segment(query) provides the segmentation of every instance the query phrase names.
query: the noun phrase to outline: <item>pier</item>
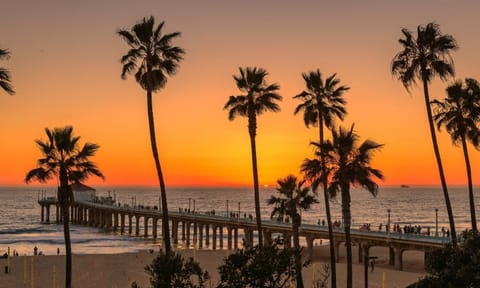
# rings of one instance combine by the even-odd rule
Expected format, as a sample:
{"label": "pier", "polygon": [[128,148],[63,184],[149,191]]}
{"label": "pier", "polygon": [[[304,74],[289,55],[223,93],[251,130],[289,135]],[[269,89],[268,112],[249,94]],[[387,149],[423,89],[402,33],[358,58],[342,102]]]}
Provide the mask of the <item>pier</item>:
{"label": "pier", "polygon": [[[180,240],[187,247],[193,245],[200,249],[208,247],[214,250],[218,248],[223,249],[225,237],[228,250],[239,248],[239,235],[244,235],[241,240],[245,246],[254,246],[254,234],[258,233],[255,219],[244,217],[238,214],[234,217],[228,217],[228,215],[216,215],[211,212],[188,212],[183,211],[169,211],[169,222],[172,240],[173,244],[178,244]],[[95,201],[77,200],[69,208],[71,224],[96,227],[134,236],[150,237],[154,239],[158,238],[159,224],[161,228],[162,212],[156,207],[133,206],[116,204],[110,201]],[[426,256],[435,249],[442,248],[449,240],[448,238],[396,232],[374,231],[359,229],[351,229],[352,245],[358,245],[358,262],[362,262],[364,258],[369,256],[369,249],[376,246],[389,247],[389,264],[399,270],[403,270],[403,252],[410,250],[424,251]],[[291,245],[292,232],[291,224],[272,220],[262,220],[264,239],[266,243],[281,235],[287,245]],[[306,251],[312,255],[315,239],[328,239],[328,230],[327,226],[308,224],[302,224],[299,233],[307,244]],[[41,222],[50,223],[50,216],[54,209],[55,223],[62,223],[61,207],[55,198],[48,197],[37,200],[41,207]],[[343,230],[337,227],[334,231],[334,244],[336,248],[336,259],[339,260],[340,245],[346,241]]]}

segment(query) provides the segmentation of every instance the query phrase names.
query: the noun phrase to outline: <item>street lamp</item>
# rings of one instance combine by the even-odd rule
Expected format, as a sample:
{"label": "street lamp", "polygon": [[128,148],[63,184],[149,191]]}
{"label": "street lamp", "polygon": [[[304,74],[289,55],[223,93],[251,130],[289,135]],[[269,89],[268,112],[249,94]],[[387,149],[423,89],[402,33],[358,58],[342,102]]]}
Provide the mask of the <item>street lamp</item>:
{"label": "street lamp", "polygon": [[388,218],[387,225],[387,233],[391,232],[390,231],[390,215],[391,209],[387,209]]}
{"label": "street lamp", "polygon": [[238,203],[238,209],[239,219],[240,217],[240,200]]}
{"label": "street lamp", "polygon": [[228,218],[229,210],[229,201],[227,198],[226,203],[226,212]]}
{"label": "street lamp", "polygon": [[375,256],[369,256],[365,255],[364,258],[364,280],[365,288],[368,288],[368,268],[369,260],[373,261],[379,257]]}
{"label": "street lamp", "polygon": [[193,199],[193,213],[195,213],[195,199]]}
{"label": "street lamp", "polygon": [[191,208],[191,198],[188,198],[189,201],[188,212],[192,211],[190,210]]}
{"label": "street lamp", "polygon": [[438,237],[438,208],[435,208],[435,222],[436,220],[435,229],[435,237]]}

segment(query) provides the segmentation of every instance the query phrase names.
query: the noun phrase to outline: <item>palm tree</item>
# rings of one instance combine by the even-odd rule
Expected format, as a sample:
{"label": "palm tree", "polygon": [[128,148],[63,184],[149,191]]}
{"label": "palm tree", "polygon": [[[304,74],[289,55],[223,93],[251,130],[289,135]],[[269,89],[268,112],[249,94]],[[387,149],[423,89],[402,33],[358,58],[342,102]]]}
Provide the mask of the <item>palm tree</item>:
{"label": "palm tree", "polygon": [[[336,78],[336,74],[331,75],[324,82],[319,69],[302,74],[307,89],[293,98],[304,101],[297,106],[294,112],[295,115],[302,111],[304,112],[303,117],[306,127],[318,125],[319,129],[319,138],[320,148],[324,141],[324,123],[327,128],[331,129],[335,118],[343,119],[347,112],[345,108],[346,101],[343,97],[344,92],[350,89],[346,85],[337,86],[341,81]],[[311,182],[317,184],[312,186],[315,192],[320,183],[323,185],[326,216],[329,234],[330,248],[331,282],[331,288],[336,287],[336,272],[335,249],[333,239],[333,227],[332,225],[327,184],[327,178],[325,177],[319,182]],[[321,154],[319,167],[325,167],[323,154]],[[323,171],[322,175],[326,175],[325,171]],[[310,176],[317,176],[315,174]],[[311,181],[314,179],[310,178]]]}
{"label": "palm tree", "polygon": [[276,92],[280,89],[278,84],[267,84],[266,79],[267,71],[261,68],[253,67],[239,68],[240,75],[232,75],[238,88],[243,94],[236,96],[231,96],[223,108],[229,110],[228,117],[230,121],[234,120],[236,116],[248,117],[248,128],[251,146],[254,187],[255,208],[258,234],[259,245],[263,246],[263,240],[260,208],[259,191],[259,186],[256,151],[256,144],[255,140],[257,128],[257,116],[267,111],[277,112],[281,109],[275,101],[281,101],[282,97]]}
{"label": "palm tree", "polygon": [[277,190],[278,196],[273,195],[269,198],[268,203],[270,205],[275,205],[275,207],[272,211],[271,215],[281,217],[288,215],[292,220],[293,239],[295,250],[300,252],[296,254],[296,278],[297,288],[303,288],[302,266],[301,259],[299,237],[299,228],[301,224],[301,210],[309,210],[313,204],[318,202],[314,195],[310,193],[310,189],[307,187],[303,187],[304,181],[299,181],[298,183],[296,176],[290,175],[285,178],[277,181],[278,186]]}
{"label": "palm tree", "polygon": [[119,30],[118,35],[122,37],[130,47],[129,51],[122,57],[121,62],[123,64],[122,73],[122,79],[125,79],[128,74],[135,72],[134,77],[137,82],[147,93],[147,110],[151,147],[154,160],[161,193],[162,215],[162,230],[165,252],[168,256],[171,250],[168,220],[168,210],[165,183],[158,154],[153,111],[152,93],[160,90],[165,87],[167,81],[169,76],[173,76],[176,72],[185,52],[182,48],[172,45],[171,41],[180,36],[180,32],[176,32],[168,34],[163,34],[162,30],[164,23],[162,20],[156,27],[153,15],[134,25],[130,31],[124,30]]}
{"label": "palm tree", "polygon": [[[15,94],[15,91],[14,91],[12,86],[11,85],[10,72],[6,69],[2,67],[0,67],[0,87],[6,92],[11,95]],[[0,60],[7,59],[10,57],[10,53],[8,50],[4,49],[0,49]]]}
{"label": "palm tree", "polygon": [[435,76],[439,76],[441,80],[445,80],[454,75],[454,67],[450,52],[456,50],[458,47],[454,38],[450,35],[442,35],[438,24],[433,23],[429,23],[425,26],[418,25],[416,39],[410,30],[403,28],[402,31],[404,38],[398,39],[403,48],[392,60],[391,69],[392,74],[399,79],[408,91],[413,84],[416,84],[416,79],[422,80],[426,108],[431,137],[438,168],[443,192],[448,215],[453,246],[457,246],[456,232],[452,209],[437,140],[435,130],[431,107],[430,103],[429,88],[428,84],[432,81]]}
{"label": "palm tree", "polygon": [[[317,149],[316,155],[319,159],[322,150],[325,156],[326,169],[329,180],[329,195],[341,194],[342,214],[344,226],[347,255],[347,288],[352,288],[352,258],[350,228],[351,226],[351,214],[350,205],[351,199],[350,190],[351,186],[357,186],[365,189],[375,196],[378,194],[378,187],[373,178],[383,179],[382,172],[370,166],[374,153],[383,146],[368,139],[359,145],[359,137],[354,131],[354,124],[349,130],[342,128],[332,130],[332,140],[327,140],[323,145],[323,151],[318,143],[312,143]],[[318,162],[318,159],[306,159],[303,165],[308,166],[310,161]]]}
{"label": "palm tree", "polygon": [[480,131],[478,125],[480,118],[480,89],[479,84],[475,79],[465,79],[466,86],[464,89],[462,81],[458,81],[447,88],[447,97],[442,101],[434,100],[432,102],[434,106],[434,115],[433,117],[437,124],[439,131],[443,125],[451,137],[452,141],[455,145],[461,143],[463,150],[467,174],[472,230],[478,231],[477,227],[471,169],[468,151],[467,140],[476,148],[480,148]]}
{"label": "palm tree", "polygon": [[89,160],[99,149],[99,145],[90,143],[85,143],[81,148],[79,143],[80,137],[73,135],[73,130],[72,126],[67,126],[62,128],[44,129],[48,138],[46,142],[38,139],[35,141],[44,156],[37,161],[37,167],[28,172],[25,179],[26,184],[34,180],[44,183],[55,178],[59,184],[57,195],[60,204],[62,208],[66,257],[66,268],[65,287],[71,287],[72,267],[71,244],[69,226],[69,205],[74,201],[71,186],[72,183],[84,181],[90,176],[96,176],[104,178],[103,174],[97,167],[97,165]]}

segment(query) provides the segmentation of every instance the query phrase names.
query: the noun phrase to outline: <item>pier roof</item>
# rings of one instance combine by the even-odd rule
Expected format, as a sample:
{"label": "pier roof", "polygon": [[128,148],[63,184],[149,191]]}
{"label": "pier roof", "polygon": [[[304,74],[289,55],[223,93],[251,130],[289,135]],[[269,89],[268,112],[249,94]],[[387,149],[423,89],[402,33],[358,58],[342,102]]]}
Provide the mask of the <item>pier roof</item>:
{"label": "pier roof", "polygon": [[72,184],[71,187],[73,191],[95,191],[97,190],[93,188],[79,182],[76,182]]}

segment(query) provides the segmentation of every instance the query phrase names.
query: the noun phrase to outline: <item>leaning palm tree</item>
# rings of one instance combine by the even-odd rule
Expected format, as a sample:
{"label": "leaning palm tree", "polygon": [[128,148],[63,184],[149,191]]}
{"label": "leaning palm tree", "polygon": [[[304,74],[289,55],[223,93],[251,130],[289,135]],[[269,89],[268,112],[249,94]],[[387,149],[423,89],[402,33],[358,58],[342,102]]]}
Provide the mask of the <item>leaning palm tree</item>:
{"label": "leaning palm tree", "polygon": [[434,108],[434,115],[433,117],[437,124],[439,131],[443,125],[450,135],[452,142],[456,145],[461,143],[463,150],[467,174],[469,199],[471,218],[472,231],[478,231],[477,227],[471,169],[467,144],[468,140],[475,148],[480,149],[480,131],[478,126],[480,119],[480,90],[479,83],[473,79],[465,79],[466,88],[460,80],[446,88],[447,96],[443,101],[436,100],[432,101]]}
{"label": "leaning palm tree", "polygon": [[267,111],[279,112],[280,108],[276,101],[279,101],[283,98],[276,92],[280,89],[278,84],[268,84],[265,79],[268,74],[267,71],[261,68],[253,67],[239,68],[240,75],[234,75],[233,77],[239,90],[244,94],[236,96],[231,96],[223,108],[229,110],[228,117],[230,121],[234,120],[236,116],[248,117],[248,129],[250,138],[254,186],[255,209],[258,234],[259,245],[263,246],[263,240],[260,208],[259,191],[259,185],[257,164],[256,147],[257,116]]}
{"label": "leaning palm tree", "polygon": [[[10,72],[6,69],[2,67],[0,67],[0,87],[6,92],[12,96],[15,92],[12,87],[11,84],[11,79]],[[0,49],[0,60],[7,59],[10,57],[10,53],[8,50],[4,49]]]}
{"label": "leaning palm tree", "polygon": [[47,141],[37,139],[36,142],[43,155],[37,162],[37,167],[27,173],[25,180],[28,183],[34,180],[44,183],[52,179],[56,179],[59,184],[57,195],[58,201],[62,208],[65,246],[66,256],[66,268],[65,287],[71,287],[72,267],[71,244],[69,226],[69,206],[74,201],[71,186],[72,183],[84,181],[90,176],[96,176],[104,178],[102,172],[98,169],[96,164],[88,159],[94,155],[99,148],[98,144],[86,143],[81,147],[79,143],[80,137],[73,135],[73,130],[72,126],[67,126],[62,128],[46,129]]}
{"label": "leaning palm tree", "polygon": [[165,183],[160,163],[155,132],[155,127],[153,111],[153,104],[152,93],[160,90],[165,87],[169,76],[173,76],[176,72],[185,52],[182,48],[172,45],[172,41],[176,38],[180,36],[180,32],[165,34],[161,33],[165,22],[160,22],[156,27],[153,15],[134,25],[130,31],[124,30],[119,30],[118,33],[126,42],[130,47],[129,51],[122,57],[121,62],[123,66],[121,77],[125,80],[127,75],[135,72],[134,76],[139,85],[146,91],[147,101],[147,112],[151,147],[154,160],[161,193],[162,215],[162,233],[164,244],[165,253],[169,256],[171,249],[168,220],[168,210]]}
{"label": "leaning palm tree", "polygon": [[[333,127],[334,119],[337,118],[343,120],[347,112],[345,108],[346,101],[343,95],[350,88],[344,85],[339,86],[340,80],[333,74],[323,81],[321,73],[319,69],[307,73],[303,73],[302,76],[305,82],[306,89],[293,98],[303,101],[296,108],[294,112],[295,115],[302,111],[304,112],[303,117],[306,127],[318,125],[319,129],[319,138],[320,148],[324,141],[324,125],[330,129]],[[332,288],[336,287],[336,271],[335,250],[333,238],[333,229],[331,217],[329,198],[327,190],[327,178],[325,177],[319,181],[314,181],[312,177],[308,179],[314,184],[313,188],[315,192],[321,182],[324,192],[325,209],[329,235],[330,247],[331,285]],[[325,167],[323,152],[320,156],[320,167]],[[325,170],[321,174],[326,175]],[[319,176],[314,173],[314,177]]]}
{"label": "leaning palm tree", "polygon": [[[316,154],[318,159],[322,150],[325,156],[326,169],[329,179],[329,195],[341,194],[342,216],[344,225],[347,260],[347,288],[352,288],[352,258],[350,228],[351,228],[351,211],[350,207],[351,199],[350,190],[351,186],[357,186],[365,189],[375,196],[378,194],[378,186],[373,178],[383,179],[383,173],[370,165],[375,152],[383,146],[368,139],[359,145],[359,137],[354,131],[354,124],[349,130],[342,128],[332,130],[332,140],[327,140],[323,145],[323,151],[318,143],[311,143],[318,148]],[[316,159],[306,159],[305,162],[314,161],[319,161]],[[308,166],[308,163],[303,164]]]}
{"label": "leaning palm tree", "polygon": [[[274,217],[277,216],[281,218],[285,215],[287,215],[291,218],[294,246],[296,251],[300,251],[299,234],[299,228],[301,224],[301,210],[309,210],[314,203],[318,203],[318,202],[314,194],[310,194],[310,189],[307,187],[303,187],[304,181],[297,181],[297,177],[290,175],[285,178],[277,181],[278,186],[277,190],[278,196],[272,195],[268,200],[268,205],[275,205],[270,216]],[[297,252],[295,261],[296,263],[296,280],[297,288],[303,288],[302,263],[301,254]]]}
{"label": "leaning palm tree", "polygon": [[430,102],[429,88],[429,84],[435,76],[439,76],[441,80],[445,80],[454,75],[454,67],[450,52],[456,50],[458,47],[454,38],[450,35],[443,35],[440,31],[439,25],[434,23],[429,23],[425,26],[418,25],[416,39],[410,30],[402,29],[403,37],[399,41],[403,48],[392,60],[391,69],[392,74],[399,79],[407,90],[419,79],[422,82],[430,132],[443,192],[448,215],[453,246],[457,246],[456,232],[452,209],[448,191],[436,135]]}

